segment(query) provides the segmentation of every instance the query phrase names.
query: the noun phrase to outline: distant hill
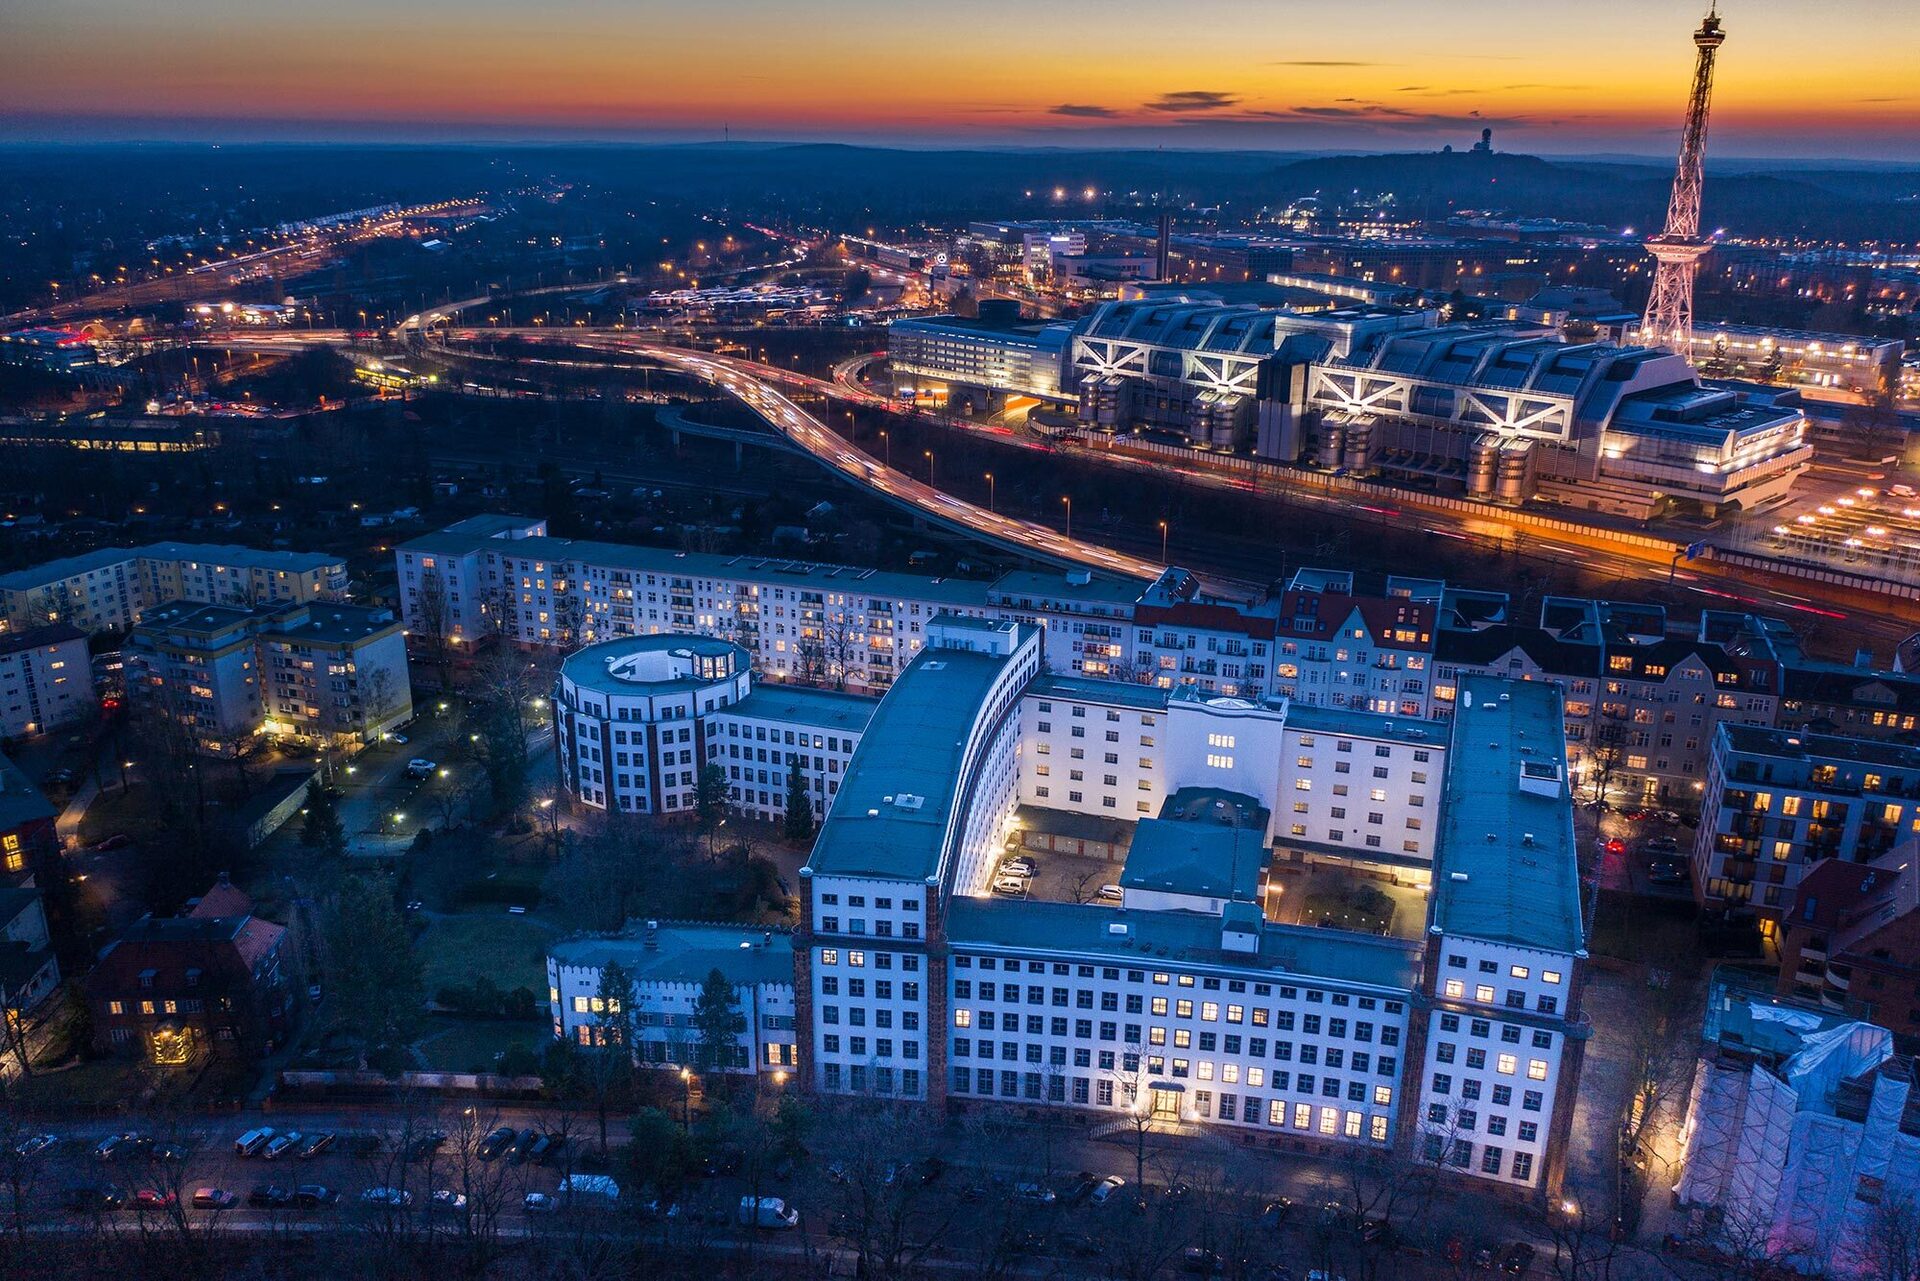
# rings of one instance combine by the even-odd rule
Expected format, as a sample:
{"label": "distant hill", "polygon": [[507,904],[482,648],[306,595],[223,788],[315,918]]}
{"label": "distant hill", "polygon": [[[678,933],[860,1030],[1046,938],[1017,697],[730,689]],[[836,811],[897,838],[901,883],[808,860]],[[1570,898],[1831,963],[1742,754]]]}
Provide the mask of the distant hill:
{"label": "distant hill", "polygon": [[[1402,208],[1438,220],[1459,209],[1497,209],[1518,216],[1555,217],[1616,227],[1654,228],[1664,219],[1672,168],[1640,164],[1552,161],[1520,154],[1458,152],[1320,157],[1279,165],[1270,178],[1282,199],[1317,192],[1328,195],[1393,191]],[[1795,170],[1777,173],[1708,174],[1702,214],[1706,227],[1725,226],[1743,235],[1801,235],[1819,238],[1913,240],[1920,237],[1919,173],[1907,172]]]}

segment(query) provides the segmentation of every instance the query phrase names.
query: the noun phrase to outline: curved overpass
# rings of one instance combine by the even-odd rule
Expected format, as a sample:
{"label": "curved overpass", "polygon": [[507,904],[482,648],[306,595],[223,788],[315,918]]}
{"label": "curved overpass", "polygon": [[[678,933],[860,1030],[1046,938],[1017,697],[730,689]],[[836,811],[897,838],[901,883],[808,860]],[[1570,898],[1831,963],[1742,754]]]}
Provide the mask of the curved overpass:
{"label": "curved overpass", "polygon": [[[630,342],[621,349],[680,370],[732,394],[819,463],[897,505],[911,509],[933,523],[973,537],[983,538],[1029,556],[1057,564],[1079,566],[1150,581],[1159,577],[1165,566],[1071,538],[1044,526],[995,513],[959,499],[872,460],[795,403],[768,380],[728,359],[672,347]],[[838,390],[818,379],[804,379],[836,395]]]}

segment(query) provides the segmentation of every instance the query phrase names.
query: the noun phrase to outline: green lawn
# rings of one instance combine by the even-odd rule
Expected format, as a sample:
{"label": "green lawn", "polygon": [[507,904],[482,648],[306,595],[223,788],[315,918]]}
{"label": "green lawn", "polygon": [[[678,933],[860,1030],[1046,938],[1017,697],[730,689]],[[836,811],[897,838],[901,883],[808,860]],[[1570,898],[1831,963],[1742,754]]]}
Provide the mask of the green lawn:
{"label": "green lawn", "polygon": [[429,1070],[461,1072],[473,1071],[490,1072],[495,1069],[495,1056],[511,1046],[520,1045],[539,1051],[550,1034],[544,1022],[517,1022],[435,1016],[428,1023],[418,1046]]}
{"label": "green lawn", "polygon": [[431,998],[443,986],[472,984],[477,977],[488,977],[504,992],[523,986],[533,990],[539,1003],[545,1003],[545,948],[559,933],[554,925],[533,916],[511,916],[504,907],[435,918],[416,943],[421,955],[427,995]]}

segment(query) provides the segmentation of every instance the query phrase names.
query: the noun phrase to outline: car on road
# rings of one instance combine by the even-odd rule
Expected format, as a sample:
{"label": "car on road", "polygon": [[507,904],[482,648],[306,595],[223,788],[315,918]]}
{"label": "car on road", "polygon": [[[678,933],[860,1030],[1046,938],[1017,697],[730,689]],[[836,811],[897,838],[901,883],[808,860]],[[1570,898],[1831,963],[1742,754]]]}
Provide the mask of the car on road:
{"label": "car on road", "polygon": [[406,734],[397,732],[391,732],[385,735],[386,740],[393,743],[404,746],[409,744],[410,740]]}
{"label": "car on road", "polygon": [[306,1137],[297,1154],[298,1158],[304,1160],[314,1159],[332,1147],[337,1137],[331,1132],[319,1132]]}
{"label": "car on road", "polygon": [[1002,859],[999,869],[1002,873],[1030,877],[1036,872],[1037,864],[1032,857],[1022,854],[1013,854]]}
{"label": "car on road", "polygon": [[1293,1203],[1289,1198],[1279,1197],[1264,1206],[1259,1219],[1260,1226],[1268,1230],[1279,1231],[1292,1213]]}
{"label": "car on road", "polygon": [[276,1132],[273,1128],[263,1126],[250,1130],[237,1138],[234,1145],[236,1157],[249,1157],[257,1154],[269,1144],[275,1136]]}
{"label": "car on road", "polygon": [[1642,846],[1643,852],[1649,855],[1670,855],[1678,852],[1679,846],[1677,839],[1671,836],[1656,836],[1645,841]]}
{"label": "car on road", "polygon": [[42,785],[48,788],[56,788],[71,787],[79,780],[75,771],[69,768],[56,768],[42,775]]}
{"label": "car on road", "polygon": [[523,1199],[523,1209],[530,1213],[551,1213],[557,1208],[555,1200],[550,1194],[539,1192],[528,1192]]}
{"label": "car on road", "polygon": [[1620,838],[1614,837],[1606,840],[1603,845],[1603,849],[1606,854],[1614,856],[1623,855],[1626,851],[1626,842]]}
{"label": "car on road", "polygon": [[293,1203],[293,1192],[277,1185],[261,1184],[256,1186],[250,1191],[247,1202],[250,1207],[264,1209],[280,1209],[290,1207]]}
{"label": "car on road", "polygon": [[426,1159],[438,1150],[447,1140],[447,1134],[442,1131],[430,1131],[416,1138],[407,1145],[403,1153],[403,1160],[407,1162],[418,1162]]}
{"label": "car on road", "polygon": [[1115,1198],[1126,1185],[1126,1180],[1118,1176],[1109,1175],[1101,1179],[1091,1191],[1090,1199],[1093,1204],[1103,1205]]}
{"label": "car on road", "polygon": [[107,1136],[93,1146],[92,1155],[97,1159],[103,1161],[112,1161],[128,1145],[137,1137],[130,1134]]}
{"label": "car on road", "polygon": [[1648,878],[1651,883],[1663,885],[1685,885],[1689,879],[1685,866],[1681,863],[1670,861],[1662,861],[1654,864],[1649,868]]}
{"label": "car on road", "polygon": [[502,1155],[517,1140],[517,1132],[512,1126],[502,1126],[487,1134],[479,1143],[476,1150],[476,1156],[483,1161],[490,1161]]}
{"label": "car on road", "polygon": [[1524,1275],[1530,1267],[1536,1253],[1536,1247],[1528,1242],[1514,1242],[1509,1245],[1502,1255],[1499,1266],[1502,1272],[1515,1276]]}
{"label": "car on road", "polygon": [[455,1213],[464,1212],[468,1204],[468,1199],[466,1195],[450,1189],[437,1189],[432,1192],[429,1201],[429,1207],[436,1211]]}
{"label": "car on road", "polygon": [[293,1194],[294,1204],[304,1209],[317,1209],[327,1207],[337,1203],[341,1194],[336,1190],[320,1184],[303,1184],[296,1188]]}
{"label": "car on road", "polygon": [[1097,899],[1104,902],[1124,902],[1124,891],[1120,885],[1111,883],[1102,885],[1097,892]]}
{"label": "car on road", "polygon": [[197,1187],[191,1194],[190,1203],[193,1208],[200,1209],[220,1210],[232,1208],[240,1202],[238,1196],[232,1192],[216,1187]]}
{"label": "car on road", "polygon": [[1057,1194],[1051,1189],[1041,1184],[1030,1182],[1023,1182],[1015,1185],[1013,1192],[1013,1199],[1031,1204],[1052,1205],[1057,1199]]}
{"label": "car on road", "polygon": [[1087,1233],[1069,1233],[1060,1238],[1060,1244],[1069,1254],[1083,1258],[1095,1258],[1103,1254],[1104,1246],[1096,1237]]}
{"label": "car on road", "polygon": [[163,1211],[172,1209],[177,1203],[176,1194],[169,1190],[150,1188],[141,1188],[135,1192],[133,1200],[137,1208],[142,1210]]}
{"label": "car on road", "polygon": [[1011,897],[1024,897],[1029,893],[1030,883],[1026,878],[1004,876],[995,877],[991,887],[993,894]]}
{"label": "car on road", "polygon": [[1191,1185],[1183,1180],[1177,1180],[1166,1187],[1164,1195],[1168,1202],[1182,1201],[1188,1198],[1192,1191]]}
{"label": "car on road", "polygon": [[1224,1260],[1214,1251],[1198,1246],[1191,1246],[1183,1249],[1181,1262],[1182,1270],[1190,1274],[1205,1275],[1222,1275],[1226,1270]]}
{"label": "car on road", "polygon": [[535,1129],[529,1128],[520,1131],[507,1152],[510,1163],[516,1165],[525,1164],[533,1155],[533,1148],[543,1136]]}
{"label": "car on road", "polygon": [[17,1156],[24,1158],[32,1158],[50,1150],[59,1143],[58,1137],[50,1134],[41,1134],[27,1137],[16,1144],[14,1150]]}
{"label": "car on road", "polygon": [[295,1150],[302,1142],[304,1137],[299,1131],[289,1131],[276,1135],[260,1152],[262,1159],[275,1160]]}
{"label": "car on road", "polygon": [[437,768],[437,762],[424,758],[414,758],[409,760],[404,768],[404,773],[407,778],[417,780],[423,780],[431,778]]}
{"label": "car on road", "polygon": [[1069,1206],[1082,1204],[1091,1194],[1098,1181],[1091,1172],[1081,1171],[1073,1178],[1062,1195],[1063,1202]]}
{"label": "car on road", "polygon": [[118,1210],[126,1204],[126,1196],[122,1191],[110,1185],[81,1185],[68,1189],[63,1198],[64,1205],[70,1210],[80,1212],[93,1212]]}
{"label": "car on road", "polygon": [[364,1189],[359,1195],[360,1202],[366,1205],[393,1208],[401,1208],[411,1205],[412,1201],[411,1193],[405,1190],[383,1185],[376,1185]]}

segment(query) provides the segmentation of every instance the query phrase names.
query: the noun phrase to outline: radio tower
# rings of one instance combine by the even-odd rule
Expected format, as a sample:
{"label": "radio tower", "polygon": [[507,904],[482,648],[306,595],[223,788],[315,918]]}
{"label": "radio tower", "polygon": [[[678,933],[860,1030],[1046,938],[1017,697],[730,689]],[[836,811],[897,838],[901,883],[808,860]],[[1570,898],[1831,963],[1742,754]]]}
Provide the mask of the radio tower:
{"label": "radio tower", "polygon": [[1715,55],[1725,37],[1715,5],[1693,36],[1698,53],[1676,172],[1663,232],[1645,242],[1656,263],[1652,289],[1641,328],[1641,341],[1663,345],[1691,360],[1694,283],[1699,261],[1711,246],[1699,236],[1704,156]]}

